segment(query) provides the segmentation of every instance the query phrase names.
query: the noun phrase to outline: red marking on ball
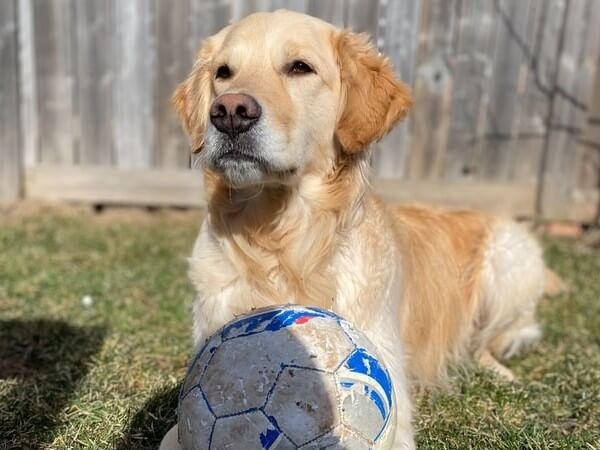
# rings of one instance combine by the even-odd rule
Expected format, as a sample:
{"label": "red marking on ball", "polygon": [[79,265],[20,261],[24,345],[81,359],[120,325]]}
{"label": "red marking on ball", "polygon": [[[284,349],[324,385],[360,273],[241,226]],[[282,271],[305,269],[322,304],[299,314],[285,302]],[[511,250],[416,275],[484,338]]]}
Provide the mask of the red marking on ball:
{"label": "red marking on ball", "polygon": [[295,324],[301,325],[306,323],[312,319],[312,317],[310,316],[301,316],[295,320]]}

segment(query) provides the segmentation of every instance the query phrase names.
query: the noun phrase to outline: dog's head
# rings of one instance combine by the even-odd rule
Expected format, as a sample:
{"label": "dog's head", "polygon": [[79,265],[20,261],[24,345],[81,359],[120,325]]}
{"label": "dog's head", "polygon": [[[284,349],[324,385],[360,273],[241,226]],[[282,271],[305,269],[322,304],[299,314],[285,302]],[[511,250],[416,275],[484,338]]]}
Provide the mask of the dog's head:
{"label": "dog's head", "polygon": [[272,13],[256,13],[228,27],[204,42],[191,74],[177,89],[173,97],[173,103],[191,139],[194,151],[200,154],[205,167],[220,175],[229,186],[238,187],[270,183],[291,184],[309,170],[330,170],[337,158],[336,152],[348,154],[359,152],[386,133],[405,115],[411,104],[409,89],[397,80],[387,59],[379,55],[364,36],[340,30],[316,18],[286,10]]}

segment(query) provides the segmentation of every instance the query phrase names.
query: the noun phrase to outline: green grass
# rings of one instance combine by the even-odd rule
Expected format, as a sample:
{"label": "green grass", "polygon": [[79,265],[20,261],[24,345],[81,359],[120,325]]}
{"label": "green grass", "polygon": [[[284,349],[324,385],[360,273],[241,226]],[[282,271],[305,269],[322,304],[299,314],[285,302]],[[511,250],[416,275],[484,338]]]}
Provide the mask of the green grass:
{"label": "green grass", "polygon": [[[154,449],[173,421],[178,387],[190,354],[190,308],[192,292],[186,277],[186,262],[199,224],[199,214],[180,214],[175,219],[161,214],[136,220],[98,216],[79,210],[59,213],[45,211],[16,218],[0,214],[0,449]],[[600,253],[570,242],[546,241],[548,263],[572,285],[571,293],[542,301],[540,314],[546,336],[536,350],[509,363],[510,368],[519,376],[520,382],[509,384],[473,367],[460,370],[449,391],[418,395],[416,419],[419,449],[600,449]],[[94,298],[92,306],[84,306],[81,300],[86,294]]]}

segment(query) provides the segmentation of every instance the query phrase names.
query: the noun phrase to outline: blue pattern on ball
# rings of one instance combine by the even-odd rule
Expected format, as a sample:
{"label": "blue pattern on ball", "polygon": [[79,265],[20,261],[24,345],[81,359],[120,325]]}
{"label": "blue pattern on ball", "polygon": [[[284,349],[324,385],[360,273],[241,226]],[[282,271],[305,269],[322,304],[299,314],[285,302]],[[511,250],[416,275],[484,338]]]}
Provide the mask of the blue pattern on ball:
{"label": "blue pattern on ball", "polygon": [[[314,307],[298,308],[272,310],[258,313],[237,320],[224,328],[220,334],[224,342],[234,337],[236,338],[263,331],[277,331],[294,325],[298,319],[305,317],[316,317],[331,318],[339,322],[342,319],[334,313]],[[264,328],[260,328],[264,325]]]}
{"label": "blue pattern on ball", "polygon": [[348,359],[345,364],[346,367],[353,372],[359,373],[368,376],[376,381],[383,389],[391,406],[392,403],[392,397],[393,393],[391,380],[387,371],[374,356],[367,352],[367,350],[359,347]]}
{"label": "blue pattern on ball", "polygon": [[264,449],[268,449],[274,444],[278,437],[279,437],[280,433],[278,430],[272,429],[267,429],[266,431],[260,434],[260,441],[263,448]]}

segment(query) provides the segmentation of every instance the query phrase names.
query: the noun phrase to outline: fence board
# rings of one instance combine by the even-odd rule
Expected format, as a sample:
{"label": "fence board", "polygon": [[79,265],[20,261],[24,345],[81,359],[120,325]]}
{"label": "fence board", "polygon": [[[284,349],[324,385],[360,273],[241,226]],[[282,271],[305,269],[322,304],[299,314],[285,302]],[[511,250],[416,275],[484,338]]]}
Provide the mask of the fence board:
{"label": "fence board", "polygon": [[476,0],[463,0],[457,4],[457,20],[450,63],[453,74],[453,90],[452,94],[448,141],[445,162],[440,169],[440,177],[453,181],[472,178],[477,170],[483,144],[489,100],[489,89],[492,72],[493,51],[497,29],[497,22],[491,2],[483,2]]}
{"label": "fence board", "polygon": [[517,130],[511,156],[512,161],[508,179],[536,181],[538,175],[540,159],[544,145],[544,139],[547,129],[546,124],[549,112],[550,103],[549,99],[550,83],[548,76],[555,69],[558,31],[561,23],[560,16],[555,17],[551,13],[556,7],[556,0],[531,0],[529,18],[529,23],[526,28],[526,35],[519,38],[523,62],[526,72],[525,90],[522,94],[519,104],[517,123]]}
{"label": "fence board", "polygon": [[[379,49],[389,58],[400,78],[409,85],[413,85],[414,79],[414,68],[416,64],[417,46],[419,32],[420,0],[405,1],[401,0],[388,0],[381,2],[379,9],[379,21],[376,40]],[[388,179],[399,179],[404,175],[407,156],[410,145],[410,137],[408,131],[408,124],[412,116],[410,112],[408,118],[379,143],[377,152],[374,154],[373,163],[374,170],[377,176]]]}
{"label": "fence board", "polygon": [[0,65],[2,72],[0,79],[0,202],[5,202],[17,199],[21,192],[21,165],[19,141],[18,84],[17,18],[17,6],[15,0],[0,1]]}
{"label": "fence board", "polygon": [[487,141],[483,151],[481,162],[481,174],[487,179],[508,179],[511,167],[511,157],[514,152],[514,141],[518,133],[518,124],[516,120],[525,86],[526,67],[523,63],[523,53],[518,41],[526,34],[528,22],[530,1],[526,0],[516,2],[508,0],[495,1],[496,13],[500,16],[492,74],[487,123],[487,133],[500,137]]}
{"label": "fence board", "polygon": [[[544,177],[544,189],[545,197],[543,205],[544,215],[551,217],[562,217],[568,214],[569,205],[578,201],[576,188],[578,171],[576,165],[580,160],[578,156],[578,140],[587,120],[586,113],[591,97],[597,56],[600,49],[600,31],[597,24],[600,19],[600,5],[593,0],[567,3],[566,18],[560,57],[553,94],[552,111],[547,153],[547,172]],[[578,29],[579,33],[569,33],[573,29]]]}
{"label": "fence board", "polygon": [[[28,197],[43,200],[66,200],[93,203],[161,205],[169,206],[198,207],[206,205],[201,178],[197,172],[164,169],[158,170],[116,170],[99,167],[89,167],[39,166],[26,169],[26,190]],[[531,217],[535,186],[530,184],[458,183],[446,184],[442,183],[391,181],[378,180],[374,182],[374,189],[391,203],[424,202],[455,207],[471,207],[501,215]]]}
{"label": "fence board", "polygon": [[73,0],[56,0],[32,2],[35,31],[36,86],[38,103],[38,128],[40,161],[44,163],[55,163],[72,164],[74,160],[74,137],[75,129],[73,121],[74,115],[74,86],[73,59],[74,51]]}
{"label": "fence board", "polygon": [[143,0],[112,0],[111,5],[114,25],[112,47],[114,53],[115,75],[112,103],[113,107],[113,118],[112,122],[116,162],[118,168],[148,168],[152,165],[155,146],[155,134],[154,99],[151,94],[154,90],[156,60],[155,9],[156,3]]}
{"label": "fence board", "polygon": [[308,5],[308,0],[271,0],[271,4],[270,9],[273,10],[282,9],[286,9],[295,11],[300,12],[306,12]]}
{"label": "fence board", "polygon": [[202,177],[196,172],[166,169],[118,169],[99,167],[38,166],[26,169],[25,191],[29,198],[44,200],[62,200],[103,204],[111,204],[198,207],[206,206],[203,191]]}
{"label": "fence board", "polygon": [[307,13],[320,18],[333,24],[339,27],[344,27],[346,23],[346,0],[330,0],[326,1],[320,0],[308,0]]}
{"label": "fence board", "polygon": [[417,63],[417,69],[414,92],[415,106],[412,113],[411,128],[411,143],[407,177],[412,180],[425,178],[436,179],[444,164],[449,128],[449,116],[453,85],[453,78],[449,65],[455,20],[455,11],[452,3],[442,0],[424,0],[422,4],[421,23],[421,41]]}
{"label": "fence board", "polygon": [[36,77],[36,65],[34,45],[34,25],[32,0],[17,0],[18,10],[19,78],[19,107],[21,126],[21,143],[23,164],[30,167],[39,161],[38,116]]}
{"label": "fence board", "polygon": [[79,160],[80,164],[105,165],[110,165],[113,160],[112,113],[112,91],[114,75],[112,64],[112,48],[110,44],[111,28],[110,3],[94,0],[77,0],[75,4],[76,9],[77,51],[77,101],[80,136],[79,143]]}
{"label": "fence board", "polygon": [[231,17],[231,6],[228,0],[206,0],[202,2],[194,1],[191,2],[191,19],[192,24],[190,38],[188,41],[190,60],[190,67],[200,46],[200,42],[207,37],[215,33],[228,24]]}
{"label": "fence board", "polygon": [[176,167],[185,168],[189,163],[189,154],[185,139],[181,132],[181,127],[170,105],[170,98],[177,85],[184,79],[191,68],[191,63],[190,51],[187,44],[187,40],[191,33],[192,22],[190,18],[192,6],[190,0],[180,0],[176,2],[158,2],[158,41],[156,97],[155,112],[157,120],[156,129],[157,130],[155,164],[158,167],[172,168]]}
{"label": "fence board", "polygon": [[347,0],[346,9],[347,9],[345,25],[357,32],[365,32],[371,35],[374,39],[377,37],[377,33],[379,18],[379,10],[380,0]]}
{"label": "fence board", "polygon": [[462,182],[451,183],[430,181],[399,181],[377,180],[373,184],[376,191],[388,202],[395,204],[401,204],[418,202],[453,208],[473,208],[506,217],[531,217],[534,212],[535,185],[531,183]]}
{"label": "fence board", "polygon": [[232,0],[232,5],[231,9],[232,13],[232,19],[237,21],[245,16],[254,12],[261,11],[268,11],[271,6],[270,0]]}
{"label": "fence board", "polygon": [[[578,186],[586,190],[590,190],[598,192],[600,189],[600,52],[598,52],[598,56],[596,64],[596,73],[594,86],[592,90],[593,94],[591,105],[588,111],[585,128],[579,141],[578,148],[579,160],[577,178],[579,181]],[[594,217],[596,222],[600,219],[600,198],[597,198],[595,203],[589,205],[593,210],[590,217]]]}

